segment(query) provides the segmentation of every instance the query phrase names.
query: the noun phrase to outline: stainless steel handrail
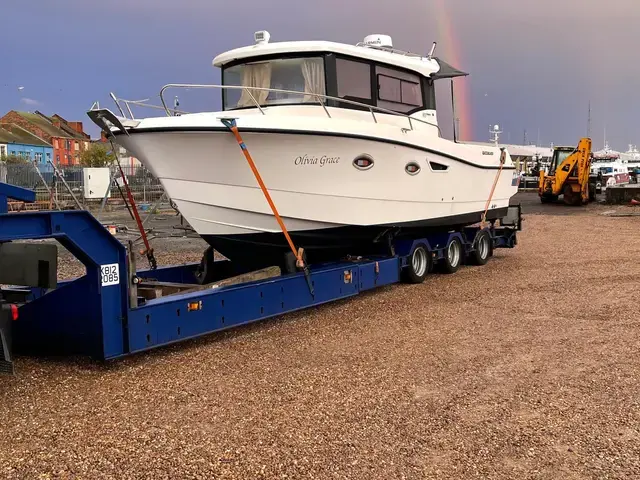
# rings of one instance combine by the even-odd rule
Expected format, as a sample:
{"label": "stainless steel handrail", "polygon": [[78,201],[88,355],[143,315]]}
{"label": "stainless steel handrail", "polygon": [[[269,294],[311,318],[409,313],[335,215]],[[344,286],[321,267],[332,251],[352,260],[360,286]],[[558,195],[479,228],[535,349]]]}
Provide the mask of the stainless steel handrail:
{"label": "stainless steel handrail", "polygon": [[436,124],[387,109],[337,97],[322,94],[308,93],[292,90],[276,89],[261,87],[251,87],[231,85],[199,84],[166,84],[160,91],[160,98],[163,108],[168,116],[171,116],[171,112],[164,99],[164,93],[167,89],[174,88],[195,88],[201,89],[213,88],[237,90],[242,90],[246,91],[256,107],[258,108],[262,115],[266,115],[264,110],[255,97],[249,90],[265,91],[277,93],[282,93],[299,95],[302,94],[312,96],[323,108],[328,117],[332,118],[328,109],[325,101],[328,100],[344,103],[368,109],[372,115],[374,122],[378,123],[375,113],[377,112],[407,118],[409,125],[409,130],[414,130],[413,121],[417,121],[430,126],[436,127],[441,137],[440,127]]}
{"label": "stainless steel handrail", "polygon": [[[135,119],[129,107],[129,105],[155,109],[166,111],[165,107],[158,105],[151,104],[140,101],[127,100],[118,98],[118,101],[124,103],[129,111],[132,119]],[[171,109],[172,112],[176,112],[182,114],[189,114],[190,112],[175,109]]]}

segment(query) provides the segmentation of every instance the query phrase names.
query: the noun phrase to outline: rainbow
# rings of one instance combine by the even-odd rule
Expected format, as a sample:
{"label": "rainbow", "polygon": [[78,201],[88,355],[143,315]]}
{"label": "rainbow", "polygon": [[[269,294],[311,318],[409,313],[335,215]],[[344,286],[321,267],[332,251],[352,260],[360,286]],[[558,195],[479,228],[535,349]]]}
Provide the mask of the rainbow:
{"label": "rainbow", "polygon": [[[437,35],[438,49],[440,53],[436,52],[436,56],[440,57],[446,62],[457,68],[464,70],[463,66],[464,62],[462,51],[454,35],[454,30],[449,12],[445,2],[448,0],[433,0],[436,15],[434,17],[437,21]],[[455,86],[455,99],[456,115],[459,120],[458,139],[472,140],[473,136],[472,116],[469,83],[468,79],[464,78],[458,78],[454,80]]]}

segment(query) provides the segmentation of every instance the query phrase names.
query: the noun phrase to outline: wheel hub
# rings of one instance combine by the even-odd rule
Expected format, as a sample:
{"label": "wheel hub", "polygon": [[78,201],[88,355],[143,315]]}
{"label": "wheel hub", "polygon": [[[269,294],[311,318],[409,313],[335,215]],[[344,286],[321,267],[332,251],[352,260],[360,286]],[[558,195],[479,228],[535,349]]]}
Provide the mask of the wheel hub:
{"label": "wheel hub", "polygon": [[449,245],[448,249],[447,250],[448,261],[450,265],[454,266],[458,265],[460,254],[457,241],[452,241]]}
{"label": "wheel hub", "polygon": [[480,239],[478,246],[478,251],[480,255],[480,257],[484,259],[484,258],[488,256],[488,249],[489,251],[488,240],[485,234]]}
{"label": "wheel hub", "polygon": [[423,276],[427,268],[427,264],[428,260],[427,257],[427,253],[424,248],[419,247],[414,250],[412,257],[412,268],[417,276]]}

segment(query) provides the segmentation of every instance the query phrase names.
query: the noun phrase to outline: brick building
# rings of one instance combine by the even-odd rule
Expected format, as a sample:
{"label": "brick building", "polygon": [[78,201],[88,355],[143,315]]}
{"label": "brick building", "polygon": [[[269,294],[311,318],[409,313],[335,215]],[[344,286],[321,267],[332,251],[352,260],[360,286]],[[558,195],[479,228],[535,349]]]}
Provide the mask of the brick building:
{"label": "brick building", "polygon": [[33,113],[16,111],[12,110],[0,119],[0,123],[11,123],[19,126],[44,140],[53,146],[53,160],[56,165],[77,165],[80,161],[80,156],[83,151],[89,148],[90,142],[90,136],[84,132],[82,122],[70,122],[55,113],[51,118],[38,111]]}

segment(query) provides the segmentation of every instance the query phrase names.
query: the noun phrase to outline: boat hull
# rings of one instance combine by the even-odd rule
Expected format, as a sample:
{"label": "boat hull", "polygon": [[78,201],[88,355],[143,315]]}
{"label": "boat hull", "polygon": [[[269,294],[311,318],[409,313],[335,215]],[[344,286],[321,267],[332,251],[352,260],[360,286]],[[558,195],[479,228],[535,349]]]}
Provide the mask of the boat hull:
{"label": "boat hull", "polygon": [[[241,128],[241,134],[261,176],[296,246],[305,248],[309,256],[318,259],[346,254],[366,254],[379,249],[385,244],[373,242],[391,227],[406,235],[480,222],[495,181],[487,218],[497,218],[504,215],[510,199],[517,191],[517,179],[510,164],[498,174],[499,149],[492,153],[494,164],[477,165],[456,156],[396,140],[330,133],[252,130]],[[271,264],[277,261],[289,248],[264,195],[234,136],[223,128],[131,131],[130,136],[118,135],[118,142],[131,151],[158,177],[177,208],[197,233],[224,256],[237,263],[253,256],[252,264]],[[353,160],[365,154],[374,161],[370,168],[358,169]],[[418,173],[407,171],[406,165],[414,162],[420,167]]]}

